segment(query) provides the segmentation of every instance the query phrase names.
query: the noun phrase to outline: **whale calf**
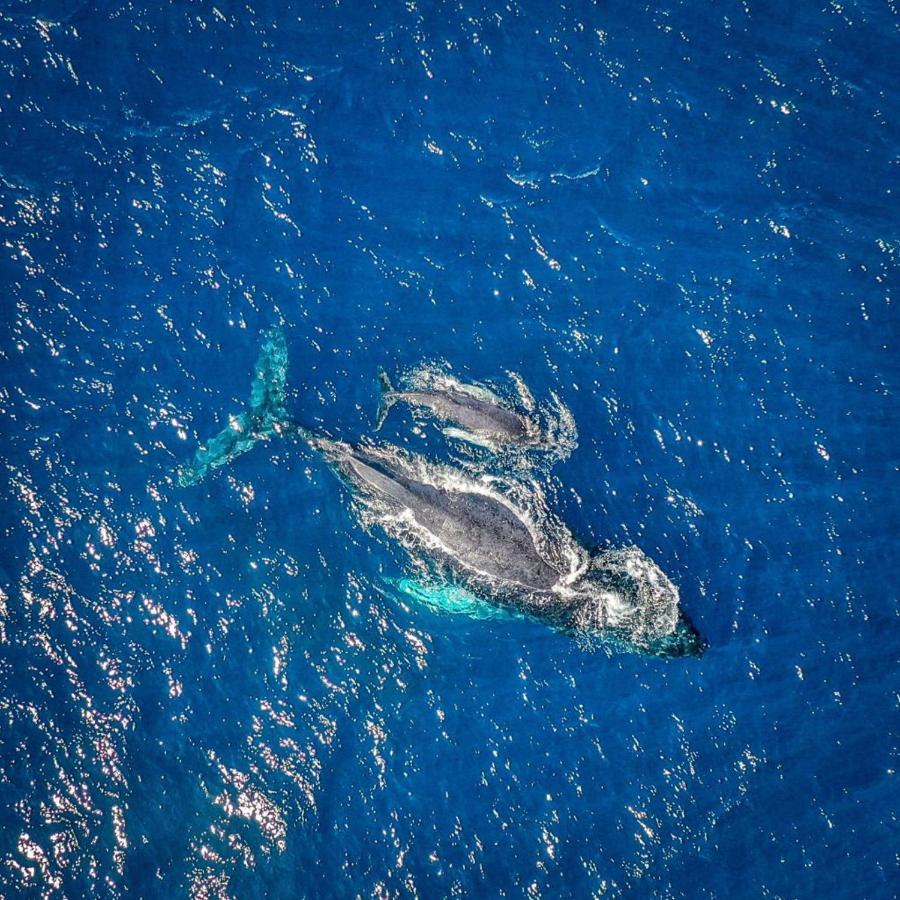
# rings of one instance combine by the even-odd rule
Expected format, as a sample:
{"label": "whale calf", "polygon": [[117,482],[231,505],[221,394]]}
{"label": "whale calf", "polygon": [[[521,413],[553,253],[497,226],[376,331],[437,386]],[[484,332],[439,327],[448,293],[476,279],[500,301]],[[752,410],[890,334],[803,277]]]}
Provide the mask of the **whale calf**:
{"label": "whale calf", "polygon": [[501,607],[519,612],[573,634],[613,638],[620,646],[658,656],[700,655],[706,644],[681,611],[678,590],[657,565],[636,546],[589,553],[549,509],[537,482],[504,482],[496,478],[478,477],[388,444],[347,443],[288,420],[284,408],[284,383],[287,360],[282,333],[274,330],[267,333],[257,364],[249,408],[231,419],[231,424],[199,451],[178,478],[183,485],[192,484],[262,440],[277,434],[297,436],[323,457],[352,492],[360,520],[366,528],[379,528],[404,548],[414,562],[449,580],[461,582]]}
{"label": "whale calf", "polygon": [[453,381],[439,387],[417,389],[401,391],[395,390],[385,370],[380,368],[378,373],[381,395],[375,430],[380,430],[392,406],[399,401],[426,410],[439,420],[453,424],[443,429],[445,435],[492,449],[505,445],[534,446],[540,442],[540,428],[535,422],[505,405],[501,399],[486,389]]}

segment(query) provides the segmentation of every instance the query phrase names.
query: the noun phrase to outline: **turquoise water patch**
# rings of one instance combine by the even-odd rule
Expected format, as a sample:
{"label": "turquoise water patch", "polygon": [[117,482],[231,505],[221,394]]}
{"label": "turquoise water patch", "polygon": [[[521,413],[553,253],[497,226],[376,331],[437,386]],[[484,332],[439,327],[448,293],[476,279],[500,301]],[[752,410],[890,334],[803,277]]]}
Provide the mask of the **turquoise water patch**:
{"label": "turquoise water patch", "polygon": [[477,620],[518,619],[523,618],[522,614],[499,606],[473,593],[464,587],[450,582],[426,583],[410,578],[386,579],[387,584],[404,597],[424,606],[434,613],[464,616]]}

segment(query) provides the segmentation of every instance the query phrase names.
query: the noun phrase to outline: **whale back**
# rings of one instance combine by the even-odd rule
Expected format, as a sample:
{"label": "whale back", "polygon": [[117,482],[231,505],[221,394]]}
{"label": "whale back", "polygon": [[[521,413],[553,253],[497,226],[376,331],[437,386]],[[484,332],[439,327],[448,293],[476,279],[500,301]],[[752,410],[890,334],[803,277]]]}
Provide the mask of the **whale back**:
{"label": "whale back", "polygon": [[423,461],[390,454],[396,448],[360,448],[347,445],[331,445],[340,451],[330,455],[368,509],[372,521],[400,538],[405,535],[417,538],[430,552],[472,575],[494,581],[498,587],[515,587],[529,591],[548,591],[560,580],[560,572],[549,563],[537,545],[534,527],[523,511],[475,482],[460,476],[441,482],[437,467],[426,467]]}
{"label": "whale back", "polygon": [[470,392],[448,388],[443,390],[410,391],[397,396],[411,405],[426,408],[439,419],[452,422],[468,432],[506,441],[523,441],[529,436],[525,421],[516,412],[503,406],[498,399],[489,400]]}

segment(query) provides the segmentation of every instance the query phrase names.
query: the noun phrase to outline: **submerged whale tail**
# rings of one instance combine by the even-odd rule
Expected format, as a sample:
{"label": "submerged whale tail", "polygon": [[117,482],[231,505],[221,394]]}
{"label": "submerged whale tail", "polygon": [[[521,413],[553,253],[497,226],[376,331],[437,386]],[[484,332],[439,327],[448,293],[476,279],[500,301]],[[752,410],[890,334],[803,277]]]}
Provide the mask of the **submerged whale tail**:
{"label": "submerged whale tail", "polygon": [[185,486],[198,483],[211,471],[224,465],[249,450],[260,441],[293,428],[287,417],[285,402],[287,363],[287,347],[283,330],[277,326],[266,331],[256,364],[247,408],[237,414],[230,415],[228,425],[198,449],[192,462],[178,472],[179,485]]}
{"label": "submerged whale tail", "polygon": [[379,366],[378,373],[378,378],[381,392],[376,419],[375,431],[380,430],[391,408],[398,399],[398,394],[394,389],[389,377],[384,369]]}

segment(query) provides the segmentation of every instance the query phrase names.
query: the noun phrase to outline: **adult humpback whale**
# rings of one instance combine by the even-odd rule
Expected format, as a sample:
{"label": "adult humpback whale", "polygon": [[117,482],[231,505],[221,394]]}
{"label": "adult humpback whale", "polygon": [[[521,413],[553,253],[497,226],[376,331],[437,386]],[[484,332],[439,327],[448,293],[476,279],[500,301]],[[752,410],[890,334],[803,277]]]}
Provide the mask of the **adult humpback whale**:
{"label": "adult humpback whale", "polygon": [[[352,491],[363,525],[380,528],[400,544],[419,562],[429,560],[436,574],[463,581],[499,605],[518,610],[558,628],[580,634],[611,637],[633,649],[661,656],[699,655],[706,644],[679,610],[679,591],[654,562],[636,547],[588,553],[548,508],[539,485],[479,478],[389,445],[351,444],[285,420],[283,403],[286,360],[283,335],[274,329],[266,336],[257,366],[250,407],[196,454],[194,463],[180,474],[182,484],[196,483],[202,476],[272,434],[295,434],[322,455]],[[230,427],[238,437],[231,439],[227,433]]]}

